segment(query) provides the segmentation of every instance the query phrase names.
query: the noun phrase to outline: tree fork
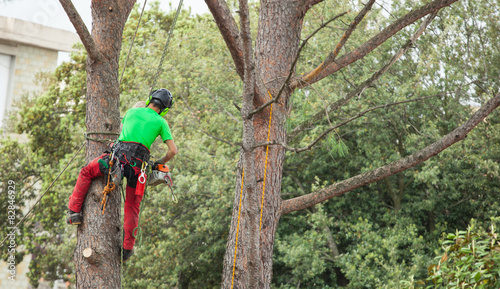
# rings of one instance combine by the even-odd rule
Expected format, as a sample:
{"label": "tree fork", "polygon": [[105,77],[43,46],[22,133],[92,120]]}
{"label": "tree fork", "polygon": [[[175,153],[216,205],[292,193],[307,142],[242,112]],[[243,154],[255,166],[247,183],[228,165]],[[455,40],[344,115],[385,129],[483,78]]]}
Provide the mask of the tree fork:
{"label": "tree fork", "polygon": [[[93,0],[91,4],[92,18],[92,31],[91,35],[70,0],[59,0],[64,8],[82,41],[87,52],[87,92],[86,127],[87,131],[120,133],[119,105],[118,61],[122,42],[122,35],[126,21],[134,5],[135,0]],[[82,209],[84,222],[78,227],[75,254],[76,288],[120,288],[120,234],[121,227],[120,216],[120,194],[116,191],[112,193],[108,201],[105,215],[101,214],[100,200],[105,183],[103,178],[93,180]],[[86,158],[87,163],[102,153],[106,147],[103,143],[88,140]],[[97,134],[97,140],[105,137]]]}

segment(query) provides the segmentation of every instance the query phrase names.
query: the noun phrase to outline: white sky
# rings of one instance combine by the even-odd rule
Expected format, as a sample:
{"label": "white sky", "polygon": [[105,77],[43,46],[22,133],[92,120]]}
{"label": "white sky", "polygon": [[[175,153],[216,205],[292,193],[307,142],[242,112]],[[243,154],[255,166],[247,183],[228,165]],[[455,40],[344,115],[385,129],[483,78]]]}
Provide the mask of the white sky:
{"label": "white sky", "polygon": [[[0,16],[16,18],[48,26],[75,32],[75,31],[58,0],[0,0]],[[91,21],[90,0],[73,0],[73,3],[88,26],[89,31],[91,28]],[[203,0],[184,0],[183,5],[184,8],[191,7],[192,14],[198,14],[209,13],[208,8]],[[180,0],[160,0],[160,6],[162,10],[168,11],[171,3],[175,10]],[[141,8],[145,0],[137,0]],[[153,2],[151,0],[147,3]]]}
{"label": "white sky", "polygon": [[[71,31],[77,33],[64,11],[58,0],[0,0],[0,16],[11,17],[52,27]],[[90,31],[91,29],[91,13],[89,0],[72,0],[74,5]],[[209,13],[208,7],[203,0],[183,0],[183,8],[191,7],[191,14],[198,14]],[[170,6],[175,10],[179,4],[179,0],[159,0],[161,9],[165,11],[170,10]],[[58,63],[69,60],[69,53],[63,52],[59,52]],[[145,0],[136,0],[141,10]],[[153,0],[148,0],[149,4]],[[145,7],[148,9],[149,5]]]}

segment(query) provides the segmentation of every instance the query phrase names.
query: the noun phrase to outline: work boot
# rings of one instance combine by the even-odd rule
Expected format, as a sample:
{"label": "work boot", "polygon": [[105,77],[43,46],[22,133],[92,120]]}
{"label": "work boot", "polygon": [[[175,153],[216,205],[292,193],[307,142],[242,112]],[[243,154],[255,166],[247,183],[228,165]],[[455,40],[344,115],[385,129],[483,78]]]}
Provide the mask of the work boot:
{"label": "work boot", "polygon": [[122,250],[122,254],[123,262],[124,263],[134,254],[134,250],[133,249],[129,250],[123,248]]}
{"label": "work boot", "polygon": [[82,223],[83,219],[83,215],[81,212],[77,213],[71,210],[68,210],[67,224],[72,225],[78,225]]}

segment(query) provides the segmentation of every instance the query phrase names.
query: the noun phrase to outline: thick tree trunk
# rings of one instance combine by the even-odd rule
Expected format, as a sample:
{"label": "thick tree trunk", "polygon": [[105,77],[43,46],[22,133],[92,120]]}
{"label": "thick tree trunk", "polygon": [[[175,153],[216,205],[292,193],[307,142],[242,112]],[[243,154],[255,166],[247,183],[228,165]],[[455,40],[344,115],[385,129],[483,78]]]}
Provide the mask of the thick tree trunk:
{"label": "thick tree trunk", "polygon": [[[76,22],[72,20],[84,44],[88,51],[87,68],[87,97],[86,126],[87,132],[110,132],[119,133],[120,126],[119,113],[119,98],[118,63],[122,40],[122,34],[125,23],[135,1],[104,1],[94,0],[91,5],[93,25],[91,38],[85,37],[86,29]],[[93,181],[83,207],[84,220],[83,224],[79,226],[77,244],[75,250],[76,284],[77,288],[120,288],[120,266],[119,249],[121,245],[120,195],[117,190],[113,191],[107,203],[105,214],[101,215],[101,207],[102,191],[105,184],[105,179],[101,178]],[[107,147],[101,142],[89,141],[87,146],[86,161],[90,161],[101,154]],[[71,7],[67,1],[61,1],[71,20],[73,11],[68,11]],[[88,252],[92,252],[92,258],[85,258],[83,253],[86,248]],[[96,134],[95,138],[109,138],[109,136]]]}
{"label": "thick tree trunk", "polygon": [[[272,276],[272,261],[274,238],[280,215],[281,199],[280,195],[283,163],[286,152],[282,146],[261,146],[254,149],[255,161],[255,178],[257,182],[256,189],[252,192],[258,196],[248,196],[246,188],[241,190],[242,172],[240,168],[235,193],[235,198],[231,228],[225,257],[222,288],[248,288],[247,271],[249,262],[259,261],[260,267],[258,288],[270,288]],[[277,95],[290,70],[299,46],[303,12],[299,1],[290,1],[285,3],[281,1],[273,0],[261,4],[259,24],[267,29],[260,29],[257,36],[255,53],[256,57],[257,77],[254,87],[259,87],[260,82],[267,83],[266,88],[273,97]],[[286,134],[284,126],[287,108],[287,101],[291,91],[285,88],[279,101],[253,116],[253,124],[255,144],[264,143],[270,141],[286,142]],[[243,238],[252,238],[250,228],[256,225],[260,228],[260,254],[255,255],[250,252],[250,247],[242,245],[248,242]],[[259,198],[259,212],[263,204],[262,215],[257,219],[258,224],[252,224],[257,221],[249,215],[251,198]],[[267,92],[255,91],[254,109],[271,99]],[[245,162],[240,161],[240,164],[245,164],[245,179],[249,177]],[[238,246],[235,254],[236,235],[238,235]],[[234,259],[236,255],[236,263],[233,274]],[[253,260],[257,255],[261,260]]]}

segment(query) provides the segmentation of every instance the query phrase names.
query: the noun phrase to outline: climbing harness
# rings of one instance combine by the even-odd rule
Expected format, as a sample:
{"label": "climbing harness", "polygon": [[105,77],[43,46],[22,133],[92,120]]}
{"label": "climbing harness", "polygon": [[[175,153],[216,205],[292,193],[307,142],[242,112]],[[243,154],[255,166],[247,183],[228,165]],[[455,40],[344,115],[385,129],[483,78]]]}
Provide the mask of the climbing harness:
{"label": "climbing harness", "polygon": [[136,194],[142,194],[146,183],[146,168],[147,168],[150,155],[149,150],[141,144],[133,142],[126,142],[118,141],[111,145],[111,150],[109,160],[110,161],[106,163],[102,158],[99,162],[104,164],[104,166],[108,171],[108,177],[107,184],[103,190],[103,198],[101,202],[102,215],[104,213],[107,201],[109,199],[109,195],[117,186],[121,186],[121,182],[124,175],[124,166],[127,165],[134,167],[140,163],[141,165],[141,172],[138,178],[138,182],[136,190]]}
{"label": "climbing harness", "polygon": [[[234,285],[235,270],[238,244],[238,238],[239,232],[240,218],[242,199],[244,180],[244,167],[242,171],[242,176],[240,196],[238,210],[238,215],[236,232],[235,243],[235,247],[233,265],[232,275],[231,288],[232,289]],[[263,212],[264,206],[265,188],[266,182],[268,161],[269,151],[269,145],[266,145],[266,153],[264,171],[263,183],[261,203],[260,220],[259,227],[259,231],[261,231],[262,227]],[[268,127],[267,142],[269,143],[270,139],[271,125],[272,119],[273,103],[271,103],[270,106],[269,124]],[[268,91],[269,96],[271,100],[273,99],[272,94]]]}

